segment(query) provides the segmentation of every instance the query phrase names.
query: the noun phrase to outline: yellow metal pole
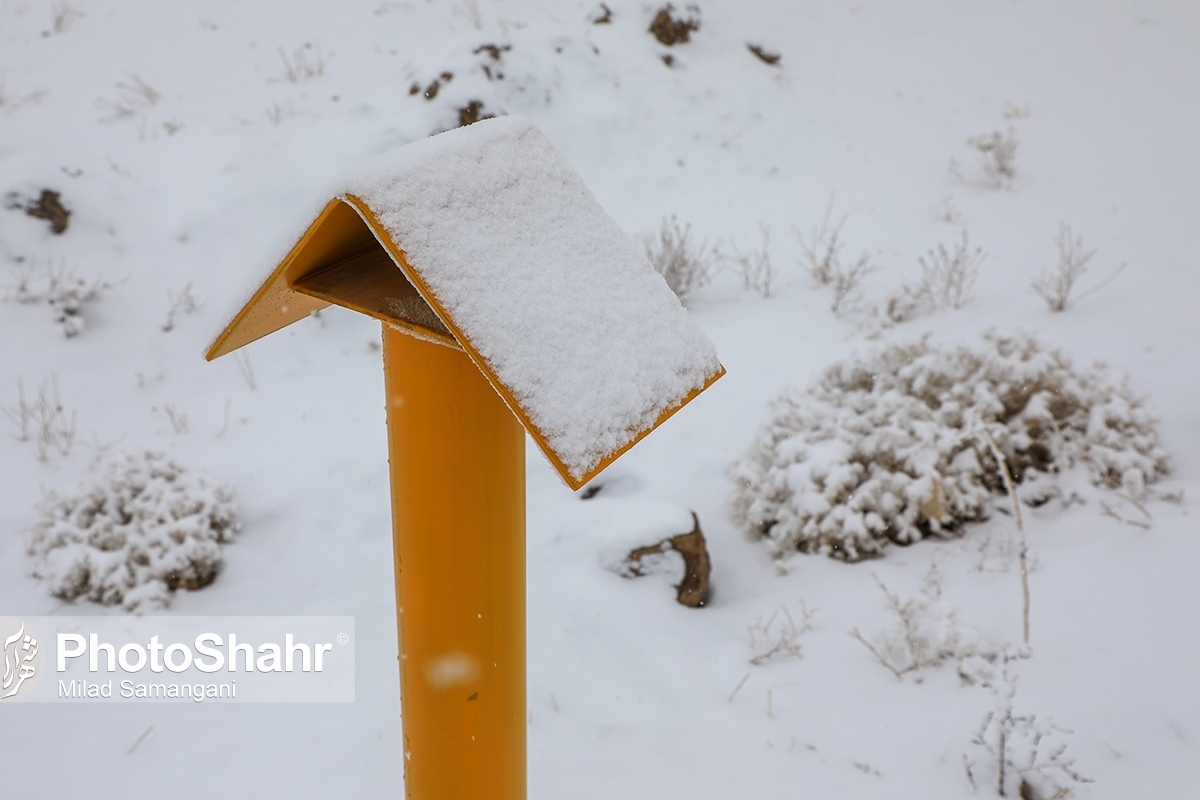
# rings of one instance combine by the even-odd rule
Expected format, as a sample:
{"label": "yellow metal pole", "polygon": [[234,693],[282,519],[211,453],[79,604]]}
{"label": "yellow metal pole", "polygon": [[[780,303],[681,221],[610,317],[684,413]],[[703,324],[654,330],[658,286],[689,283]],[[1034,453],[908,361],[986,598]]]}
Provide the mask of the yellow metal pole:
{"label": "yellow metal pole", "polygon": [[383,343],[393,515],[406,795],[411,800],[524,800],[526,796],[525,507],[524,429],[466,353],[416,338],[383,325]]}

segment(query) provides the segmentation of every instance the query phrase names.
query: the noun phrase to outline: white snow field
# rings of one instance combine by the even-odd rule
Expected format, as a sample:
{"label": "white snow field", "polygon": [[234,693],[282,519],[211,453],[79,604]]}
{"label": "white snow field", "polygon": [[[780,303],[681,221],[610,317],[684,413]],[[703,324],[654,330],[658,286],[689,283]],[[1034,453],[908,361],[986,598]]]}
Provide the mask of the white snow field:
{"label": "white snow field", "polygon": [[[55,598],[25,550],[44,492],[71,493],[98,480],[123,453],[159,452],[237,493],[241,526],[213,583],[145,613],[200,615],[354,615],[358,638],[355,704],[12,705],[0,708],[0,763],[8,792],[28,797],[401,796],[403,780],[379,323],[333,307],[212,364],[200,356],[214,332],[344,180],[387,151],[483,114],[518,114],[534,121],[627,234],[655,231],[666,215],[691,224],[693,237],[750,259],[769,225],[770,292],[747,291],[731,260],[687,304],[729,373],[602,474],[591,500],[569,490],[529,444],[529,796],[537,798],[955,798],[998,794],[998,733],[1007,731],[1007,796],[1106,798],[1191,798],[1200,793],[1200,547],[1189,507],[1200,491],[1200,279],[1195,244],[1200,208],[1200,4],[1162,0],[911,0],[702,0],[690,41],[666,48],[648,30],[658,6],[624,0],[591,3],[514,0],[170,3],[0,0],[0,195],[0,399],[0,582],[0,615],[123,614],[124,608]],[[940,346],[979,345],[991,329],[1022,331],[1085,367],[1102,360],[1153,413],[1172,469],[1139,499],[1066,472],[1061,497],[1022,511],[1030,565],[1030,645],[1022,645],[1022,594],[1013,515],[999,492],[989,519],[854,564],[801,553],[779,559],[733,523],[731,466],[747,452],[781,392],[807,389],[834,365],[926,337]],[[621,548],[686,531],[697,512],[715,564],[709,605],[685,609],[663,574],[628,581],[608,568]],[[966,301],[892,322],[883,310],[941,243],[952,250],[964,232],[986,254]],[[800,265],[831,200],[846,266],[865,252],[875,267],[840,305]],[[1052,313],[1030,283],[1056,264],[1060,221],[1095,251],[1065,311]],[[22,212],[47,189],[71,212],[65,232]],[[1018,146],[1001,163],[969,142]],[[855,630],[901,673],[899,679],[849,633]],[[911,623],[907,642],[879,582]],[[30,414],[22,442],[20,385]]]}

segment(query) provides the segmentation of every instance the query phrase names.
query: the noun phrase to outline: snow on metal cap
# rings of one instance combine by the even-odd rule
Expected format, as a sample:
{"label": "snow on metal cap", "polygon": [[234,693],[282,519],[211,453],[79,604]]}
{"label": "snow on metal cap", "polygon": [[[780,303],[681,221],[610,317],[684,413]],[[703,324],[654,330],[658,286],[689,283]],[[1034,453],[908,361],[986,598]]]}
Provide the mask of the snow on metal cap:
{"label": "snow on metal cap", "polygon": [[572,489],[578,488],[725,373],[714,348],[637,246],[601,208],[579,176],[531,121],[512,116],[483,121],[404,146],[381,158],[369,174],[351,181],[325,208],[278,267],[208,349],[208,359],[223,355],[333,302],[367,314],[419,337],[466,351]]}

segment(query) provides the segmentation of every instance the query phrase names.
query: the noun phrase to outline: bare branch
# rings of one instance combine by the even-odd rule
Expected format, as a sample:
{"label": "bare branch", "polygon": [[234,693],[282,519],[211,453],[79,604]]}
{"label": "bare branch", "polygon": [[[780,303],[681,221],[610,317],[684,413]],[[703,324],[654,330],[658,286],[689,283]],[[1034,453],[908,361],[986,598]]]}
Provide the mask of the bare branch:
{"label": "bare branch", "polygon": [[892,664],[868,641],[862,635],[856,627],[849,632],[851,636],[863,644],[879,662],[882,665],[895,675],[898,680],[903,680],[903,672],[911,671],[910,668],[903,671],[899,670]]}

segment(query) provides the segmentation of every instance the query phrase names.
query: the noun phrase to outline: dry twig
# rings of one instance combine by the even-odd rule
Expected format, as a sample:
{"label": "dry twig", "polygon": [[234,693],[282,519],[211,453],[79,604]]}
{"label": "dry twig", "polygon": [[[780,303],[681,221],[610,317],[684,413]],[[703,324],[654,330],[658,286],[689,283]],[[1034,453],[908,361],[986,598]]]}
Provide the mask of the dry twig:
{"label": "dry twig", "polygon": [[1030,594],[1028,572],[1027,545],[1019,503],[1007,459],[989,430],[984,428],[983,433],[994,457],[997,461],[1011,502],[1019,539],[1018,556],[1022,582],[1023,604],[1023,643],[1028,646],[1030,639]]}

